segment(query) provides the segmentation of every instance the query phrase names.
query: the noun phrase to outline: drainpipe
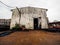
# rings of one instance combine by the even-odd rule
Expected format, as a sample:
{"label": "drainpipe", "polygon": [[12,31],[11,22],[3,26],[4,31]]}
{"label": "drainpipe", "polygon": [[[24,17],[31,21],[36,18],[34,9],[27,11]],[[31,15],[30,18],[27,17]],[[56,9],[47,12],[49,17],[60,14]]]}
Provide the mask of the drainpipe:
{"label": "drainpipe", "polygon": [[17,11],[18,9],[19,17],[20,17],[19,20],[19,24],[20,26],[21,15],[21,10],[20,12],[19,8],[16,7]]}

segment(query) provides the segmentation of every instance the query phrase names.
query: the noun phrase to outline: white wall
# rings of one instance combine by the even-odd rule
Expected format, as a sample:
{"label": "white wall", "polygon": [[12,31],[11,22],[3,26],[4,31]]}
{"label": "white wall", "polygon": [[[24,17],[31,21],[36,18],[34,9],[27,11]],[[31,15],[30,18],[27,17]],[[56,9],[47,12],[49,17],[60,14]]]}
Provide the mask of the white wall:
{"label": "white wall", "polygon": [[[40,21],[41,21],[42,28],[48,28],[47,20],[46,15],[46,9],[38,8],[29,7],[26,7],[18,9],[21,11],[21,17],[20,24],[22,25],[26,25],[24,26],[28,29],[33,29],[34,28],[34,24],[33,20],[34,18],[38,18],[41,17]],[[20,19],[18,11],[16,9],[12,11],[14,14],[12,14],[11,26],[9,27],[14,27],[16,23],[19,23],[19,17]],[[40,25],[40,22],[39,23]]]}

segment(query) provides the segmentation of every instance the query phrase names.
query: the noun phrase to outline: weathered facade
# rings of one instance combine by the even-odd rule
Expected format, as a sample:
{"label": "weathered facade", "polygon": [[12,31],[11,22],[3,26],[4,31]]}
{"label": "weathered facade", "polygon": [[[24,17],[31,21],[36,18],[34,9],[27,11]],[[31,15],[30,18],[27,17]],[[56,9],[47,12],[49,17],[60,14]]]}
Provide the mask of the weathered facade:
{"label": "weathered facade", "polygon": [[42,8],[30,7],[24,7],[20,8],[16,9],[18,8],[14,9],[12,9],[12,15],[10,28],[14,27],[16,23],[22,25],[26,25],[24,26],[28,29],[32,29],[43,28],[45,28],[43,29],[48,28],[48,23],[47,14],[46,13],[47,9]]}

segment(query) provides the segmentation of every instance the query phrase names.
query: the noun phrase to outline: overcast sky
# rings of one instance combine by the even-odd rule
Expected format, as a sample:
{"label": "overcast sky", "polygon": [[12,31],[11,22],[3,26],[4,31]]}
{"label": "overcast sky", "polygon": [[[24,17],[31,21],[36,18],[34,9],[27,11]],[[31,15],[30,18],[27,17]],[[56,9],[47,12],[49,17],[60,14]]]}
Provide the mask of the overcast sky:
{"label": "overcast sky", "polygon": [[[60,0],[0,0],[1,1],[7,5],[13,7],[13,8],[18,7],[23,7],[30,6],[35,7],[44,8],[48,9],[47,14],[47,16],[50,22],[55,21],[53,20],[58,20],[59,22],[60,18]],[[10,19],[12,14],[11,15],[11,11],[10,11],[12,8],[7,7],[0,3],[0,18]]]}

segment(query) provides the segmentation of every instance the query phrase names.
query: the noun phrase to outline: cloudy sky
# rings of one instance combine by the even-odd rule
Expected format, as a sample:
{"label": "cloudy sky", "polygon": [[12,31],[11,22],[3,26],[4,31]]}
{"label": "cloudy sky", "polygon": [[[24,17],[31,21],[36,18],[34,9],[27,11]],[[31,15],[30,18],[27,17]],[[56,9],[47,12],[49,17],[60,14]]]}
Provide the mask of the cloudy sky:
{"label": "cloudy sky", "polygon": [[[12,8],[15,8],[15,7],[26,7],[26,6],[32,6],[33,7],[47,8],[49,10],[47,11],[47,16],[50,22],[54,21],[54,20],[58,20],[59,21],[60,20],[60,0],[0,0],[1,1],[6,4],[6,5],[11,6],[11,7],[8,7],[6,6],[0,2],[0,18],[10,19],[11,18],[12,12],[10,11]],[[11,7],[13,7],[11,8]]]}

